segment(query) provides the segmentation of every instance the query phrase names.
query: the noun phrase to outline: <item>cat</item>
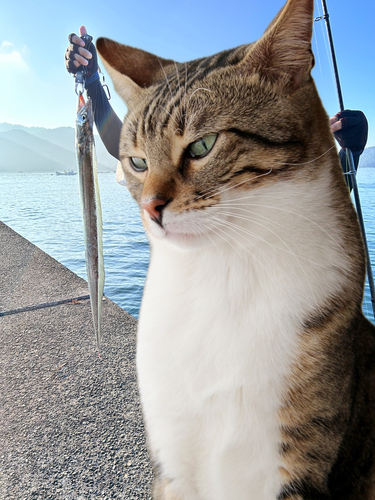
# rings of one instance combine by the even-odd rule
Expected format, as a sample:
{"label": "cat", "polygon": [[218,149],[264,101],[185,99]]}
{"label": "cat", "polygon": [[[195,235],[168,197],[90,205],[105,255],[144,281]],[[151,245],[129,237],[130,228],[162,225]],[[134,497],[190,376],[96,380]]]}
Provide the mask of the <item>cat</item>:
{"label": "cat", "polygon": [[289,0],[257,42],[187,63],[177,63],[105,38],[97,39],[97,49],[116,89],[129,108],[121,133],[120,154],[128,189],[139,206],[152,253],[140,311],[137,346],[137,371],[149,452],[155,471],[153,500],[375,500],[374,453],[375,449],[374,394],[375,327],[363,316],[361,308],[365,275],[365,259],[359,226],[342,173],[329,123],[311,76],[314,59],[311,48],[313,0]]}

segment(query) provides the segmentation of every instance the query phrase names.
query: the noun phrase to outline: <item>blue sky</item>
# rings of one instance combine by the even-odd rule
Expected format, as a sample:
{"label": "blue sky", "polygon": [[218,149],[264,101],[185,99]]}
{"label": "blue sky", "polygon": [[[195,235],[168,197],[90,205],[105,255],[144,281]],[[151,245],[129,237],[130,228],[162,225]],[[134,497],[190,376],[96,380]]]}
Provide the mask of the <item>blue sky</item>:
{"label": "blue sky", "polygon": [[[84,23],[94,38],[105,36],[127,44],[142,48],[163,57],[184,61],[207,55],[258,39],[273,17],[284,4],[284,0],[216,0],[163,0],[159,2],[148,0],[111,0],[84,2],[69,3],[46,0],[19,0],[15,2],[0,0],[1,11],[0,26],[0,121],[42,127],[74,126],[76,103],[73,78],[67,74],[64,65],[64,54],[67,44],[67,37],[70,32],[77,32],[80,25]],[[345,107],[363,110],[368,117],[370,128],[368,146],[375,146],[375,117],[374,94],[375,70],[375,0],[327,0],[339,68]],[[316,22],[313,43],[316,62],[313,75],[328,115],[334,115],[339,108],[327,42],[325,22]],[[122,119],[127,109],[118,97],[114,96],[111,104]],[[316,17],[322,13],[321,1],[315,0]],[[113,88],[109,78],[108,85]]]}

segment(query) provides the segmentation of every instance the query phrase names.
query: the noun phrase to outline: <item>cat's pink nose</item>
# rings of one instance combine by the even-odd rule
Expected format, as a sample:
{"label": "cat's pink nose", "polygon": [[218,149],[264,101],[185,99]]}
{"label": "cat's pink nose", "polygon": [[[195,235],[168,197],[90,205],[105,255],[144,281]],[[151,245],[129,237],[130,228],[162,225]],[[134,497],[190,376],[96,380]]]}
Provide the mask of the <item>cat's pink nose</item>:
{"label": "cat's pink nose", "polygon": [[145,209],[148,213],[151,219],[160,225],[161,225],[162,211],[162,210],[167,202],[166,200],[157,198],[155,198],[148,201],[142,201],[141,205],[143,209]]}

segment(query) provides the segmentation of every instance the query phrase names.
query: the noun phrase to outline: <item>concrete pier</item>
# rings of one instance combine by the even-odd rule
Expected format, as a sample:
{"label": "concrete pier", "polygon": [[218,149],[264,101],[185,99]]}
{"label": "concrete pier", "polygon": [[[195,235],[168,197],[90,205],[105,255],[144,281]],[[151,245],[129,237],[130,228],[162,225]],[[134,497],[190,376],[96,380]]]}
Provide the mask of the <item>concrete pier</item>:
{"label": "concrete pier", "polygon": [[72,272],[0,222],[0,500],[30,500],[149,499],[152,471],[145,447],[145,438],[136,380],[135,364],[136,320],[107,298],[103,302],[102,322],[103,340],[99,359],[93,330],[87,283]]}

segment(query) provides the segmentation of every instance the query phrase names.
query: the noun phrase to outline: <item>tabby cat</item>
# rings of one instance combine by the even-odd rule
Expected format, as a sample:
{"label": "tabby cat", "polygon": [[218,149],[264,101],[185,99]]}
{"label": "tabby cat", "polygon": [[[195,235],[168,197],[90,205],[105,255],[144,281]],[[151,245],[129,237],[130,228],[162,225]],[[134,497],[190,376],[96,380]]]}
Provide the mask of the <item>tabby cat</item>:
{"label": "tabby cat", "polygon": [[138,330],[137,369],[149,451],[155,469],[154,500],[356,500],[375,499],[375,451],[374,392],[375,328],[361,313],[365,273],[365,260],[359,226],[343,177],[329,123],[310,73],[314,63],[311,47],[313,0],[290,0],[257,42],[187,63],[179,63],[100,37],[96,46],[118,92],[129,108],[122,131],[120,149],[122,166],[130,192],[139,205],[151,248],[151,259],[141,307]]}

